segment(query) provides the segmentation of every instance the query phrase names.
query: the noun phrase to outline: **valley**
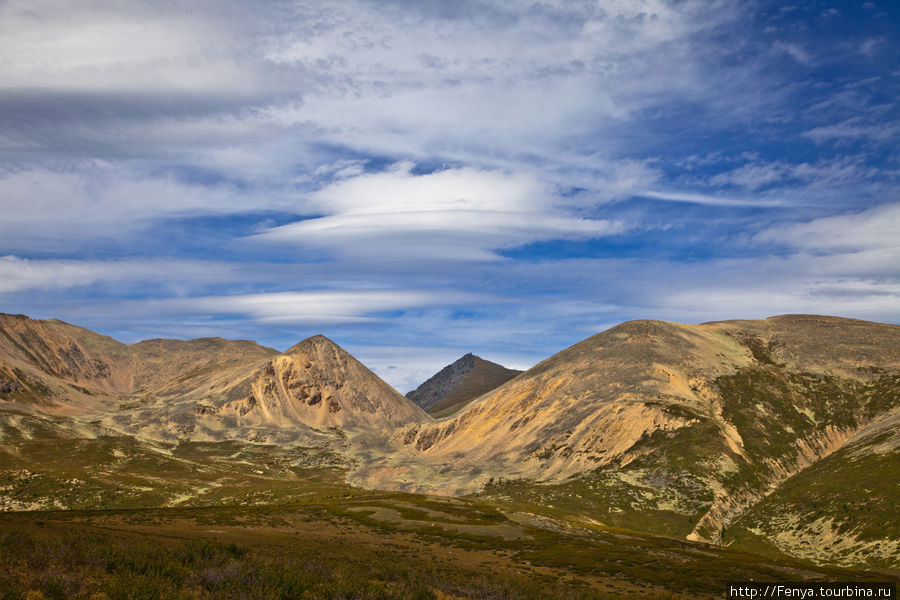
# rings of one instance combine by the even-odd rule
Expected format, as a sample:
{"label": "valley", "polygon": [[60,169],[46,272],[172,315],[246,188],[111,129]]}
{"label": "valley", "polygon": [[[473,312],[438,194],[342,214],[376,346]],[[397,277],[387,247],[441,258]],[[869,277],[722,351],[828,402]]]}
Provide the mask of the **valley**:
{"label": "valley", "polygon": [[[566,597],[720,597],[725,581],[757,579],[892,579],[900,575],[900,326],[805,314],[695,325],[633,320],[590,337],[520,374],[467,354],[435,381],[431,415],[385,383],[342,348],[324,336],[312,336],[282,353],[245,340],[151,340],[129,345],[61,321],[38,321],[19,315],[0,315],[0,558],[10,576],[0,581],[7,598],[38,589],[47,597],[117,597],[117,577],[156,576],[158,589],[182,590],[164,597],[239,597],[248,581],[262,578],[273,585],[270,597],[284,597],[285,585],[324,590],[327,584],[366,591],[358,597],[467,598],[546,597],[547,589]],[[42,546],[58,548],[68,565],[52,573],[26,556]],[[186,556],[181,567],[140,567],[158,560],[154,539]],[[377,578],[362,581],[350,566],[357,560],[380,565]],[[122,571],[107,565],[122,554],[135,556]],[[437,574],[433,582],[410,575],[428,569]],[[287,573],[305,573],[303,583],[288,583]],[[73,536],[86,540],[77,548],[63,549]]]}

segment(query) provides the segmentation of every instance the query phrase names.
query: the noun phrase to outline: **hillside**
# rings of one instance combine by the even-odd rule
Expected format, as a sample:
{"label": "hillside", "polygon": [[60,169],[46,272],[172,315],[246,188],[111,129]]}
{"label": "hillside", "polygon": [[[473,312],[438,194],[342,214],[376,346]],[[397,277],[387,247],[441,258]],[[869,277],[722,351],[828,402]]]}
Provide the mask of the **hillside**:
{"label": "hillside", "polygon": [[326,445],[336,436],[328,430],[337,427],[344,434],[383,432],[407,423],[429,421],[428,416],[337,345],[321,335],[302,341],[283,354],[250,341],[231,341],[218,338],[187,340],[148,340],[129,345],[56,320],[38,321],[19,315],[0,315],[0,408],[32,414],[74,418],[57,424],[75,435],[92,437],[113,432],[159,441],[216,441],[233,439]]}
{"label": "hillside", "polygon": [[431,420],[423,411],[401,395],[348,353],[326,337],[319,335],[305,340],[268,362],[252,382],[246,398],[231,402],[222,407],[221,414],[230,416],[240,425],[291,427],[301,424],[322,428],[336,427],[351,431],[371,430],[390,431],[402,425]]}
{"label": "hillside", "polygon": [[[883,424],[900,397],[900,327],[839,318],[792,315],[757,321],[736,321],[691,325],[652,321],[628,322],[592,337],[557,354],[475,402],[452,419],[406,431],[407,456],[390,463],[394,471],[406,465],[415,473],[419,491],[485,494],[494,499],[562,507],[606,523],[692,539],[719,541],[731,522],[796,475]],[[879,548],[845,556],[844,564],[889,552],[891,528],[874,529],[882,536],[873,542],[870,528],[866,542]],[[869,499],[888,512],[895,496],[887,489]],[[368,485],[379,485],[378,464],[358,474]],[[880,460],[897,465],[896,447],[877,454]],[[845,529],[847,546],[856,534]]]}
{"label": "hillside", "polygon": [[414,390],[407,393],[406,397],[435,417],[445,417],[456,413],[471,401],[501,385],[521,373],[521,371],[510,369],[469,353],[445,367]]}
{"label": "hillside", "polygon": [[192,340],[150,340],[128,345],[91,331],[56,320],[34,320],[24,316],[0,314],[0,374],[9,389],[0,400],[18,403],[33,410],[55,414],[74,414],[109,409],[125,398],[132,397],[146,401],[151,398],[196,397],[199,389],[208,387],[210,374],[225,373],[259,363],[278,352],[249,341],[229,341],[218,337]]}
{"label": "hillside", "polygon": [[[692,325],[655,321],[629,321],[576,344],[471,401],[454,416],[436,421],[325,336],[310,337],[283,353],[248,342],[208,338],[187,341],[151,340],[129,345],[65,323],[0,314],[0,474],[7,481],[0,491],[0,509],[146,507],[183,504],[256,504],[297,500],[310,481],[344,481],[363,488],[477,498],[516,513],[626,529],[702,542],[724,543],[782,560],[789,555],[824,564],[898,569],[900,450],[900,327],[832,317],[789,315],[757,321],[729,321]],[[474,389],[458,382],[481,367],[473,355],[453,364],[431,389]]]}

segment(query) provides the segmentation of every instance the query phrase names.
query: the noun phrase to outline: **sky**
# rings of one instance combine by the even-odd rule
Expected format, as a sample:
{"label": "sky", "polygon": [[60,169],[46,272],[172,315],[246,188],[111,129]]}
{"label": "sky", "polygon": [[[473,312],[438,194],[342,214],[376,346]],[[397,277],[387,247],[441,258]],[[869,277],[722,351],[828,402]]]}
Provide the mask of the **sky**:
{"label": "sky", "polygon": [[563,348],[627,319],[661,319],[690,323],[811,312],[900,324],[900,4],[893,2],[742,2],[708,0],[482,1],[152,1],[5,0],[0,3],[0,312],[61,319],[130,342],[156,337],[253,339],[282,351],[313,333],[327,335],[404,393],[466,352],[525,369]]}

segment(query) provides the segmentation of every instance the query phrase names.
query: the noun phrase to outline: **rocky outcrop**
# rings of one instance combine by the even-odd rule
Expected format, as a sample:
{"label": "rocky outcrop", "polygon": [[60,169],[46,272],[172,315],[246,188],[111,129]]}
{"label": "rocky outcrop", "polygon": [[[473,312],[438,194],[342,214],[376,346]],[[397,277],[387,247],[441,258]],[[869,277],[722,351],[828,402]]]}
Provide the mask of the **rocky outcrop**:
{"label": "rocky outcrop", "polygon": [[6,394],[18,392],[23,390],[23,387],[16,380],[12,379],[7,379],[0,376],[0,394]]}

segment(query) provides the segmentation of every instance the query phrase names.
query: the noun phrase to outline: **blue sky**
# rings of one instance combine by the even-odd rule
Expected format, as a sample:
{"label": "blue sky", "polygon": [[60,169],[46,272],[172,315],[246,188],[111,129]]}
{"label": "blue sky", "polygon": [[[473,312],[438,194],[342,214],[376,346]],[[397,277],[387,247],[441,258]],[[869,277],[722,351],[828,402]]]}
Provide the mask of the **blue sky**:
{"label": "blue sky", "polygon": [[593,2],[195,2],[100,2],[9,0],[0,7],[0,310],[74,322],[129,342],[149,337],[247,337],[282,350],[315,332],[327,334],[404,392],[467,351],[520,369],[624,319],[649,318],[691,322],[806,312],[900,323],[900,43],[900,6],[894,2],[597,1]]}

